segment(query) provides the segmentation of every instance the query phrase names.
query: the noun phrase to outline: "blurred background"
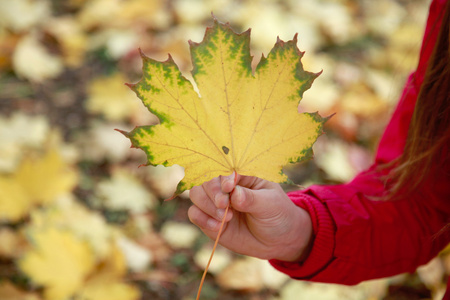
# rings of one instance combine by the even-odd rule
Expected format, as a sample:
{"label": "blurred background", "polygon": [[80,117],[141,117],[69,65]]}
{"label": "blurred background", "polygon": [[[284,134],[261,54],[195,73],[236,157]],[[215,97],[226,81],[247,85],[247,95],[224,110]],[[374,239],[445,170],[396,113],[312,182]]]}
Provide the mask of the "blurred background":
{"label": "blurred background", "polygon": [[[142,75],[138,47],[150,58],[165,60],[169,52],[188,79],[192,68],[187,40],[201,42],[206,27],[212,24],[211,12],[222,22],[229,22],[237,33],[251,28],[251,45],[255,61],[269,52],[278,37],[288,41],[298,32],[298,49],[306,52],[302,60],[306,70],[323,73],[305,94],[300,106],[300,111],[318,111],[323,116],[337,113],[327,124],[324,135],[316,142],[314,160],[299,165],[286,167],[286,172],[297,185],[306,186],[313,184],[345,182],[370,165],[379,139],[397,101],[406,78],[416,65],[430,0],[377,0],[234,0],[0,0],[0,299],[55,300],[71,299],[114,300],[155,299],[195,299],[199,282],[212,248],[212,242],[188,221],[186,211],[190,204],[187,192],[171,202],[161,202],[173,193],[177,183],[183,176],[182,167],[137,167],[146,162],[144,152],[130,148],[130,142],[114,129],[130,130],[139,125],[155,124],[159,121],[148,112],[137,97],[123,83],[136,83]],[[445,279],[450,272],[450,257],[444,253],[414,273],[367,282],[351,287],[294,281],[275,271],[264,261],[240,256],[219,248],[216,252],[202,294],[202,299],[372,299],[439,299],[445,289]],[[299,187],[285,186],[286,190]]]}

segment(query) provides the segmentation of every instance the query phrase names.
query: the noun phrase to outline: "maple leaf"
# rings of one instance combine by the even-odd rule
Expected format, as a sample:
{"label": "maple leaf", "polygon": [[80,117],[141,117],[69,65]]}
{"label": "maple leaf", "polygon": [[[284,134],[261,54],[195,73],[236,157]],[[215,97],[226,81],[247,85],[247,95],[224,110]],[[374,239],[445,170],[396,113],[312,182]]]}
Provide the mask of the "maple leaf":
{"label": "maple leaf", "polygon": [[120,131],[131,140],[133,147],[141,148],[147,154],[148,164],[169,166],[177,164],[185,168],[185,177],[179,182],[175,195],[220,175],[226,175],[236,172],[242,175],[255,176],[276,182],[286,182],[288,178],[281,170],[284,165],[302,160],[312,154],[311,147],[322,131],[323,123],[328,119],[320,117],[318,113],[298,113],[298,104],[304,93],[319,74],[304,71],[301,61],[302,54],[297,47],[297,34],[292,41],[285,42],[278,39],[267,57],[262,57],[253,74],[251,65],[250,44],[250,29],[237,35],[228,24],[223,24],[214,19],[213,27],[207,28],[203,41],[199,43],[190,42],[190,49],[193,65],[192,75],[199,91],[197,95],[192,85],[181,73],[170,55],[166,61],[160,62],[147,57],[142,53],[144,76],[138,83],[129,85],[148,109],[159,118],[161,124],[137,127],[130,132]]}
{"label": "maple leaf", "polygon": [[14,222],[18,221],[29,213],[32,208],[37,205],[52,203],[59,196],[71,191],[76,184],[78,179],[78,174],[71,166],[66,164],[58,152],[53,149],[49,149],[44,155],[36,157],[32,155],[25,157],[15,172],[9,175],[0,175],[0,221],[10,221]]}
{"label": "maple leaf", "polygon": [[117,73],[107,77],[98,78],[92,81],[89,86],[88,89],[89,96],[86,103],[86,109],[90,112],[103,114],[106,119],[114,121],[119,121],[136,114],[138,110],[137,103],[133,101],[122,101],[125,99],[134,97],[133,93],[123,85],[125,78],[123,75]]}
{"label": "maple leaf", "polygon": [[27,195],[23,190],[22,186],[13,179],[5,176],[0,176],[0,221],[10,221],[14,222],[18,221],[30,211],[32,204]]}
{"label": "maple leaf", "polygon": [[126,274],[127,268],[124,257],[121,251],[117,247],[113,247],[111,250],[108,258],[100,264],[100,267],[96,270],[95,274],[91,275],[82,288],[75,295],[74,299],[84,299],[101,300],[105,299],[112,300],[135,300],[140,299],[140,291],[135,287],[123,282],[122,277]]}
{"label": "maple leaf", "polygon": [[34,243],[34,247],[29,251],[25,255],[19,262],[19,266],[34,282],[45,286],[44,294],[46,299],[51,300],[66,299],[83,286],[84,279],[93,268],[95,263],[93,254],[88,244],[78,238],[70,232],[53,228],[49,228],[44,230],[32,232],[31,237]]}
{"label": "maple leaf", "polygon": [[71,191],[76,184],[78,179],[78,173],[69,165],[68,165],[57,151],[53,149],[49,149],[42,157],[26,157],[15,173],[14,178],[23,188],[32,201],[39,204],[48,204],[55,200],[57,196]]}

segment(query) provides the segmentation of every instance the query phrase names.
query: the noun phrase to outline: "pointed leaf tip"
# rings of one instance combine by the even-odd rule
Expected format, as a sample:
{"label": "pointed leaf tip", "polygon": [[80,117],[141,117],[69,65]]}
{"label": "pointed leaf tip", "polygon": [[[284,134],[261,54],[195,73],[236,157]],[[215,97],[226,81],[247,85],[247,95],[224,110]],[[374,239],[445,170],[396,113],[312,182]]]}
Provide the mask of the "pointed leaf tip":
{"label": "pointed leaf tip", "polygon": [[134,91],[136,87],[136,84],[130,83],[125,83],[125,85],[129,88]]}
{"label": "pointed leaf tip", "polygon": [[144,53],[141,48],[138,48],[139,54],[143,60],[147,60],[148,58]]}
{"label": "pointed leaf tip", "polygon": [[164,62],[175,63],[171,54],[169,53],[168,52],[168,57],[166,61]]}
{"label": "pointed leaf tip", "polygon": [[117,129],[114,129],[114,130],[119,132],[125,136],[125,137],[129,138],[130,136],[130,132],[129,132],[119,129],[115,128]]}

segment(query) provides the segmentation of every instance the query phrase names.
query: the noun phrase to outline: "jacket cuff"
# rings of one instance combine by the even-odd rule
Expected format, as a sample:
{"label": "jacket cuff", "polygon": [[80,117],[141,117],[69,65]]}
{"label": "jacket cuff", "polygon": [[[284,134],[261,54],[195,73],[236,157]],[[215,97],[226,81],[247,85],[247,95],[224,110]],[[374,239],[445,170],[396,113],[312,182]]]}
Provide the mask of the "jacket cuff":
{"label": "jacket cuff", "polygon": [[314,238],[311,250],[307,258],[300,262],[289,262],[277,260],[269,260],[270,264],[278,270],[294,278],[301,279],[307,279],[313,276],[327,265],[333,260],[333,256],[335,241],[335,225],[327,208],[324,204],[312,196],[299,191],[288,193],[288,195],[295,204],[308,212],[311,218],[313,229]]}

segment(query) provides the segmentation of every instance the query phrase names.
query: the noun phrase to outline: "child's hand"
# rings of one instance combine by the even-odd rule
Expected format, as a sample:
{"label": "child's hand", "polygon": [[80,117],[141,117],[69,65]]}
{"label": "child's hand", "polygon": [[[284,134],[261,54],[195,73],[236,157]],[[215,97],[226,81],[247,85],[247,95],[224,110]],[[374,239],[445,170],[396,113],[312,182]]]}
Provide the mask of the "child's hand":
{"label": "child's hand", "polygon": [[225,247],[235,252],[264,259],[277,259],[287,261],[297,261],[303,259],[307,254],[309,245],[312,239],[312,224],[308,213],[294,204],[278,184],[255,177],[242,176],[238,175],[235,186],[234,172],[231,176],[215,178],[201,186],[194,187],[190,192],[190,197],[194,205],[189,208],[188,215],[190,220],[212,239],[216,238],[225,209],[230,201],[230,192],[232,192],[230,209],[226,217],[226,222],[223,233],[220,238],[219,243]]}

